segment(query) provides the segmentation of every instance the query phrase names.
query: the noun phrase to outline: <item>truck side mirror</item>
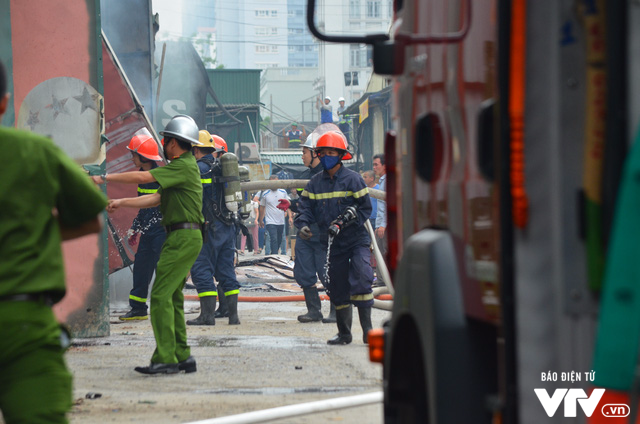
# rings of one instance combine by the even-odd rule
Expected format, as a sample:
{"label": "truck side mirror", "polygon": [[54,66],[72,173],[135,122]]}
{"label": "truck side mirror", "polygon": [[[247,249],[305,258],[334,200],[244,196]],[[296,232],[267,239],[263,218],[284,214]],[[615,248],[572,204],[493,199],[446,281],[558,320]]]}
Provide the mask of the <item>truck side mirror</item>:
{"label": "truck side mirror", "polygon": [[405,48],[404,43],[400,43],[396,41],[386,41],[373,44],[373,69],[376,74],[381,75],[398,75],[402,74],[404,70],[405,54]]}

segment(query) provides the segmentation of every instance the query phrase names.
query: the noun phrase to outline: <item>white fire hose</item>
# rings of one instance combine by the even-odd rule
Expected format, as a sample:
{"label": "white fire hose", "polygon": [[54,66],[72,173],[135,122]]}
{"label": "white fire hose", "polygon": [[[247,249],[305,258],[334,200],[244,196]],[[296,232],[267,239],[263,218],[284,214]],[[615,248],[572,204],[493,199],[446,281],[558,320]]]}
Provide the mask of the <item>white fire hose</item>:
{"label": "white fire hose", "polygon": [[359,395],[329,399],[268,409],[229,416],[210,419],[187,423],[188,424],[250,424],[263,423],[281,419],[347,408],[379,403],[383,401],[383,392],[379,391]]}
{"label": "white fire hose", "polygon": [[[310,180],[304,179],[295,179],[291,180],[265,180],[257,181],[241,182],[241,191],[256,191],[268,189],[281,189],[304,188]],[[369,195],[374,198],[381,200],[385,200],[386,196],[385,192],[381,190],[369,188]]]}

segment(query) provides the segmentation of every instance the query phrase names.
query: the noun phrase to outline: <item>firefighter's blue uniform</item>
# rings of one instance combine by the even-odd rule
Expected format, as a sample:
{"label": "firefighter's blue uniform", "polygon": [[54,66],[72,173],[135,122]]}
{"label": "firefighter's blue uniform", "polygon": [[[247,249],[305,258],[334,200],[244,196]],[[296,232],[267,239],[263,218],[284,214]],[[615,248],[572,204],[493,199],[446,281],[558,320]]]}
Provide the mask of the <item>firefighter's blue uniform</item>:
{"label": "firefighter's blue uniform", "polygon": [[[308,241],[301,238],[296,239],[295,251],[294,277],[297,283],[303,288],[314,287],[319,277],[326,289],[324,267],[326,260],[326,245],[322,244],[319,237],[320,231],[318,226],[315,222],[309,225],[313,235]],[[308,179],[317,174],[322,172],[322,167],[319,163],[316,167],[307,169],[300,178],[304,179]],[[296,213],[300,213],[297,206],[298,201],[294,201],[291,206],[291,210]]]}
{"label": "firefighter's blue uniform", "polygon": [[[161,224],[162,218],[159,207],[140,209],[132,224],[131,231],[141,233],[133,269],[133,287],[130,293],[129,302],[132,310],[146,315],[147,309],[147,299],[149,286],[158,261],[163,244],[166,238],[166,232]],[[156,181],[149,183],[139,184],[137,190],[139,196],[156,193],[160,186]],[[157,167],[156,163],[152,161],[152,169]]]}
{"label": "firefighter's blue uniform", "polygon": [[209,154],[197,161],[200,170],[203,189],[203,214],[208,224],[204,243],[202,249],[191,270],[191,277],[200,298],[208,296],[217,296],[218,293],[213,279],[214,275],[222,287],[223,293],[227,296],[239,293],[240,285],[236,277],[234,267],[236,227],[233,223],[224,222],[220,219],[219,210],[221,206],[222,184],[214,182],[215,176],[213,170],[215,159]]}
{"label": "firefighter's blue uniform", "polygon": [[299,214],[295,220],[296,228],[317,224],[320,241],[326,250],[328,243],[328,230],[330,223],[344,213],[347,206],[354,206],[357,211],[357,222],[344,227],[333,241],[331,247],[329,277],[327,290],[332,302],[338,307],[350,304],[359,307],[371,307],[373,303],[372,285],[373,273],[371,266],[370,238],[364,224],[371,214],[371,204],[366,184],[359,174],[341,166],[332,179],[326,170],[312,177],[302,194],[298,204]]}

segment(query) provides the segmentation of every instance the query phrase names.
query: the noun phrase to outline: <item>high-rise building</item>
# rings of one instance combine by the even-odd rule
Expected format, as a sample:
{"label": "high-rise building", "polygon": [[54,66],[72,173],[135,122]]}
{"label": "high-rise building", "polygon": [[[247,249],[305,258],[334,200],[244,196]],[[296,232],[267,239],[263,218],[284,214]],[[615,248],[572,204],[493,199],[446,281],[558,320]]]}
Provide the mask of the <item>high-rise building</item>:
{"label": "high-rise building", "polygon": [[287,4],[288,10],[287,28],[288,34],[288,67],[318,67],[318,44],[312,36],[307,27],[306,18],[306,0],[288,0]]}
{"label": "high-rise building", "polygon": [[219,62],[227,68],[262,69],[273,67],[286,67],[288,63],[288,19],[287,0],[256,1],[252,0],[237,0],[233,2],[216,1],[217,58]]}

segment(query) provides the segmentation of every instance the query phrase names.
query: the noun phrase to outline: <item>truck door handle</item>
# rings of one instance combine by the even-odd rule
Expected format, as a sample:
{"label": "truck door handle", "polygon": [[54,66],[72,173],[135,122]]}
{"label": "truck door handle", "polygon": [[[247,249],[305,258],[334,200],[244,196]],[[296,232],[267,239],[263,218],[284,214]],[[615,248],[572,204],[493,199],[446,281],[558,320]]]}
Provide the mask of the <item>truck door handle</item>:
{"label": "truck door handle", "polygon": [[493,182],[495,178],[494,158],[495,146],[495,118],[496,104],[495,99],[488,99],[481,103],[478,118],[478,125],[477,144],[478,142],[477,156],[478,166],[482,174],[488,181]]}

